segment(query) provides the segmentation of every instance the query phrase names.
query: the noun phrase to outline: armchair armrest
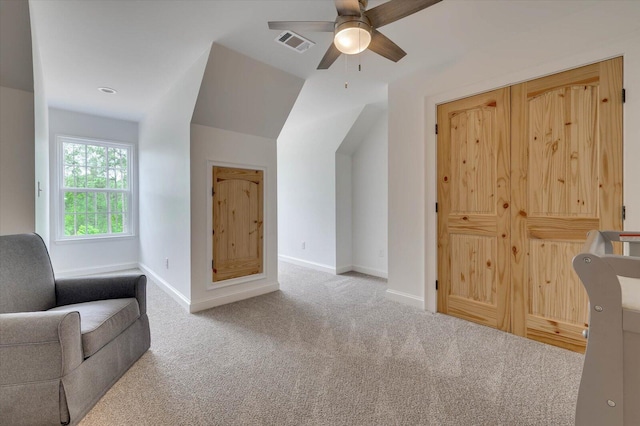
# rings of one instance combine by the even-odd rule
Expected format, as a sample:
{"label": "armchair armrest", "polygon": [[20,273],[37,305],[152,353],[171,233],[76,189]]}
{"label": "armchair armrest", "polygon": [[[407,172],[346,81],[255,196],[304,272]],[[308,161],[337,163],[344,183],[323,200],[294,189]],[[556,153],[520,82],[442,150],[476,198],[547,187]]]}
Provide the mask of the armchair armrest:
{"label": "armchair armrest", "polygon": [[135,297],[138,302],[141,316],[146,313],[146,275],[125,275],[123,276],[95,277],[83,277],[59,279],[56,280],[56,305],[59,306],[98,300]]}
{"label": "armchair armrest", "polygon": [[0,314],[0,385],[8,385],[29,382],[49,380],[60,378],[80,365],[83,359],[80,326],[80,317],[78,312],[55,312],[39,311],[33,312]]}

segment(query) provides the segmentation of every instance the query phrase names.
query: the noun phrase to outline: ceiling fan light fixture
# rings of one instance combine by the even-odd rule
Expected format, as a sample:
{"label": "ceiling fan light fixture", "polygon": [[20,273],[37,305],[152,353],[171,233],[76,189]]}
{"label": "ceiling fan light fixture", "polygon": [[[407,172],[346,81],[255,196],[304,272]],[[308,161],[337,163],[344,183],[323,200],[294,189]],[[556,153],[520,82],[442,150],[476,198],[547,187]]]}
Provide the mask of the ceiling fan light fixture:
{"label": "ceiling fan light fixture", "polygon": [[334,38],[334,43],[337,49],[342,53],[351,55],[360,53],[367,49],[371,41],[371,28],[367,23],[360,21],[349,21],[337,26]]}

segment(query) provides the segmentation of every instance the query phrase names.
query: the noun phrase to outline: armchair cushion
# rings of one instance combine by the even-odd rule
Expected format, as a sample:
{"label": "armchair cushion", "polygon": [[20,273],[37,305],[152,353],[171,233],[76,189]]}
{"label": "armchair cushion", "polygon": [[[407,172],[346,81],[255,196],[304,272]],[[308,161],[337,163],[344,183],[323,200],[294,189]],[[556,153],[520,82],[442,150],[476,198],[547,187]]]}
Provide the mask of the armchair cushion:
{"label": "armchair cushion", "polygon": [[112,299],[80,303],[56,307],[47,312],[78,312],[80,315],[80,326],[82,338],[82,346],[85,359],[91,356],[116,337],[137,320],[140,316],[140,312],[136,298],[125,298],[123,299]]}

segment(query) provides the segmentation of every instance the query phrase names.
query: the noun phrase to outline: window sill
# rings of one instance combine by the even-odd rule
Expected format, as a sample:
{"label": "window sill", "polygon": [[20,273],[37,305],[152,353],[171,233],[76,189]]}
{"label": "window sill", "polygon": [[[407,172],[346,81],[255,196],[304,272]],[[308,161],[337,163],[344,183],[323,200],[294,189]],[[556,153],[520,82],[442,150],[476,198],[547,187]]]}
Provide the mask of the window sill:
{"label": "window sill", "polygon": [[137,235],[133,234],[128,234],[124,235],[105,235],[90,237],[80,237],[56,238],[55,243],[63,245],[66,244],[71,244],[91,242],[100,242],[115,241],[132,240],[137,239]]}

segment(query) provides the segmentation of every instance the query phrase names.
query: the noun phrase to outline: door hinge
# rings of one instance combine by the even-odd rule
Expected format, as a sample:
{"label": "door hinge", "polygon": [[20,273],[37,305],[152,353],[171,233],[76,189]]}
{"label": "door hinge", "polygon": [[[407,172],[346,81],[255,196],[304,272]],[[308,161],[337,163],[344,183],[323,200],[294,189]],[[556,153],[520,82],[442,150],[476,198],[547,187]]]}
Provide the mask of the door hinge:
{"label": "door hinge", "polygon": [[626,206],[623,205],[622,208],[622,219],[623,221],[626,220]]}
{"label": "door hinge", "polygon": [[435,205],[435,212],[438,213],[438,202],[436,202]]}
{"label": "door hinge", "polygon": [[214,268],[214,262],[212,259],[211,264],[212,271]]}
{"label": "door hinge", "polygon": [[435,133],[437,136],[438,132],[438,124],[435,124]]}
{"label": "door hinge", "polygon": [[439,288],[439,284],[437,279],[435,282],[435,289],[438,290]]}
{"label": "door hinge", "polygon": [[212,197],[215,195],[214,188],[212,187],[211,193]]}
{"label": "door hinge", "polygon": [[623,88],[622,91],[622,103],[625,103],[626,101],[626,89]]}

